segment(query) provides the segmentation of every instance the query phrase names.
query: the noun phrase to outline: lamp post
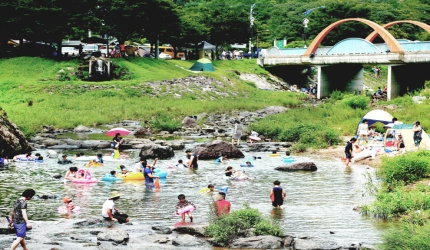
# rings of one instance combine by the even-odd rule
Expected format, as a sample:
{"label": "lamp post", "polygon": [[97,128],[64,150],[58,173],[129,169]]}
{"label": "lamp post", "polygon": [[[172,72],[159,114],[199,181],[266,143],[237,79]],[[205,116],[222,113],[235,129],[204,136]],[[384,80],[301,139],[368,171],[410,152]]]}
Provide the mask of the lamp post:
{"label": "lamp post", "polygon": [[307,16],[315,10],[320,9],[324,9],[325,7],[326,6],[321,6],[319,7],[313,8],[308,10],[307,8],[305,12],[303,12],[304,17],[305,17],[302,22],[304,26],[304,35],[303,33],[302,37],[304,41],[304,48],[307,48],[307,38],[306,29],[308,28],[307,24],[309,23],[309,19],[308,21]]}
{"label": "lamp post", "polygon": [[249,43],[249,49],[248,53],[252,54],[252,46],[253,30],[254,21],[253,12],[253,8],[254,8],[256,4],[252,4],[250,8],[250,13],[249,20],[250,22],[251,36]]}

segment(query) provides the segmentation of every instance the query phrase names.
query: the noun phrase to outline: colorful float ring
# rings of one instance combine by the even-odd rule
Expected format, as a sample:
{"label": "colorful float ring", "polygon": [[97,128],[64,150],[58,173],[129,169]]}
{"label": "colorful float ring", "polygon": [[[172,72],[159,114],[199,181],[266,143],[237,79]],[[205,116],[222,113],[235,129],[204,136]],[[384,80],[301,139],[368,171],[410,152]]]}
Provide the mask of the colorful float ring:
{"label": "colorful float ring", "polygon": [[190,205],[189,205],[185,207],[177,210],[177,213],[174,214],[177,216],[182,216],[182,214],[189,212],[193,212],[195,210],[194,206]]}
{"label": "colorful float ring", "polygon": [[218,192],[222,192],[227,193],[229,188],[227,187],[219,187],[218,190]]}
{"label": "colorful float ring", "polygon": [[249,136],[249,137],[251,140],[260,141],[261,139],[261,138],[253,136]]}
{"label": "colorful float ring", "polygon": [[270,157],[277,157],[281,156],[281,154],[269,154]]}
{"label": "colorful float ring", "polygon": [[158,176],[160,178],[166,178],[168,173],[167,172],[167,171],[159,169],[155,169],[154,171],[154,175]]}
{"label": "colorful float ring", "polygon": [[104,165],[103,163],[90,161],[91,162],[86,163],[85,166],[90,167],[97,167],[104,166]]}
{"label": "colorful float ring", "polygon": [[24,157],[19,157],[12,159],[16,162],[34,162],[37,160],[33,159]]}
{"label": "colorful float ring", "polygon": [[72,182],[75,183],[83,184],[96,183],[97,181],[98,180],[94,178],[88,170],[82,168],[77,171],[77,175],[79,176],[82,172],[84,175],[82,179],[73,179]]}
{"label": "colorful float ring", "polygon": [[240,164],[240,167],[254,167],[254,165],[253,164],[247,165],[249,164]]}
{"label": "colorful float ring", "polygon": [[144,180],[144,175],[140,172],[130,172],[126,175],[118,174],[118,177],[123,179],[124,180]]}
{"label": "colorful float ring", "polygon": [[[69,212],[66,206],[62,206],[58,207],[58,213],[65,214]],[[81,208],[79,206],[75,206],[75,208],[70,212],[74,212],[77,213],[81,212]]]}
{"label": "colorful float ring", "polygon": [[73,160],[78,161],[87,161],[96,160],[97,158],[97,156],[79,156],[81,157],[77,157]]}
{"label": "colorful float ring", "polygon": [[283,157],[282,161],[285,162],[290,163],[291,162],[295,162],[296,160],[290,156],[288,157]]}
{"label": "colorful float ring", "polygon": [[102,178],[102,181],[120,181],[123,179],[121,178],[115,177],[108,173]]}

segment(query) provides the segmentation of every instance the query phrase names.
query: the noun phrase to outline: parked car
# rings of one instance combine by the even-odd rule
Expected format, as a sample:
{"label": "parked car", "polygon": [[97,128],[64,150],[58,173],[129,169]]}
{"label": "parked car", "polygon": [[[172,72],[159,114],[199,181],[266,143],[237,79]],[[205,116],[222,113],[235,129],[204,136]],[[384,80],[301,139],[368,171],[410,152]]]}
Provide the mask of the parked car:
{"label": "parked car", "polygon": [[160,53],[159,55],[159,59],[171,60],[172,58],[172,56],[168,54],[164,53]]}
{"label": "parked car", "polygon": [[67,56],[72,57],[79,56],[79,50],[75,49],[77,48],[71,47],[62,47],[62,54],[63,56]]}
{"label": "parked car", "polygon": [[87,54],[91,54],[93,52],[99,51],[99,49],[97,45],[95,44],[87,44],[83,46],[82,53]]}

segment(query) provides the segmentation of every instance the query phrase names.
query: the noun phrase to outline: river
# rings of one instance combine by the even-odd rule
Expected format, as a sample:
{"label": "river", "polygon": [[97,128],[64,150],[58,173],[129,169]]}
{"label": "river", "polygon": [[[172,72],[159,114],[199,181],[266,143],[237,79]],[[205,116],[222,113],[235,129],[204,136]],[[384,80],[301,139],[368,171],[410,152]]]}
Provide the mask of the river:
{"label": "river", "polygon": [[[217,164],[212,161],[199,160],[199,168],[193,171],[187,170],[170,170],[167,179],[161,181],[161,190],[157,192],[146,189],[142,181],[133,181],[112,183],[101,181],[101,177],[112,170],[118,170],[118,163],[108,162],[103,167],[91,168],[91,172],[100,182],[90,185],[67,183],[51,177],[58,173],[64,174],[71,165],[57,165],[57,159],[46,159],[42,164],[26,163],[15,163],[6,167],[0,174],[0,211],[3,216],[9,213],[13,203],[26,188],[34,188],[38,194],[56,194],[60,198],[47,200],[35,198],[29,201],[28,209],[31,221],[57,221],[65,217],[57,213],[57,207],[62,206],[61,196],[71,196],[74,203],[82,208],[81,213],[74,215],[74,219],[81,219],[89,217],[101,217],[101,206],[111,191],[119,191],[124,194],[117,203],[116,207],[131,217],[131,221],[139,221],[149,225],[154,224],[168,226],[173,226],[181,220],[173,214],[178,194],[184,193],[187,199],[194,202],[198,208],[193,214],[195,224],[206,224],[209,219],[211,196],[197,194],[199,190],[212,183],[217,187],[229,186],[227,200],[231,201],[233,210],[240,209],[245,201],[265,214],[279,221],[286,234],[298,236],[317,236],[343,244],[363,242],[376,243],[380,241],[380,234],[385,227],[384,223],[375,219],[366,217],[353,210],[354,206],[371,202],[369,197],[362,197],[365,172],[372,172],[373,169],[363,165],[355,165],[347,169],[339,160],[330,157],[314,156],[308,154],[295,156],[298,162],[313,161],[319,169],[314,172],[284,172],[274,171],[275,167],[283,164],[280,157],[269,157],[267,152],[262,153],[245,153],[245,159],[232,159],[227,163]],[[279,180],[282,187],[288,192],[283,211],[272,208],[269,195],[274,180]],[[246,181],[231,181],[223,179],[223,173],[227,166],[245,170],[250,179]],[[155,167],[166,169],[169,163],[175,163],[180,159],[186,160],[184,151],[177,151],[172,159],[159,161]],[[133,169],[137,161],[138,151],[126,151],[133,159],[123,163],[129,170]],[[242,168],[238,165],[254,155],[262,158],[253,161],[255,168]],[[76,151],[66,151],[72,161]],[[47,154],[46,150],[35,150],[43,155]],[[96,152],[86,151],[86,156]],[[75,162],[78,167],[84,164]],[[57,226],[61,229],[61,223]]]}

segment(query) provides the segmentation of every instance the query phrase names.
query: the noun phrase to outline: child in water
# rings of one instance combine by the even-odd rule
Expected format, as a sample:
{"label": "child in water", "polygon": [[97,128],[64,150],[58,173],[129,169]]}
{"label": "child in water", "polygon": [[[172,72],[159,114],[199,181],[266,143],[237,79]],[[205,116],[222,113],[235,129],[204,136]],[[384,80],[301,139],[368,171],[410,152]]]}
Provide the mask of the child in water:
{"label": "child in water", "polygon": [[[185,195],[184,194],[180,194],[178,197],[178,203],[177,203],[175,208],[177,216],[179,214],[178,210],[186,207],[190,205],[194,207],[193,211],[194,210],[196,209],[196,206],[191,202],[185,199]],[[193,218],[190,210],[189,212],[185,212],[181,214],[182,218],[182,222],[185,222],[185,215],[187,214],[190,219],[190,222],[193,222]]]}
{"label": "child in water", "polygon": [[270,193],[270,197],[272,200],[272,206],[276,208],[277,207],[279,207],[281,209],[283,209],[283,202],[286,196],[286,192],[280,186],[280,182],[277,180],[274,181],[274,186],[271,191]]}
{"label": "child in water", "polygon": [[103,155],[99,153],[98,155],[97,153],[97,157],[96,162],[99,163],[103,163],[103,157],[102,159]]}
{"label": "child in water", "polygon": [[70,197],[67,196],[62,199],[63,203],[67,204],[66,205],[66,208],[68,212],[71,212],[75,207],[75,206],[72,201]]}
{"label": "child in water", "polygon": [[227,155],[223,155],[219,157],[214,161],[218,163],[222,163],[224,161],[228,160]]}
{"label": "child in water", "polygon": [[110,171],[111,177],[116,177],[116,171],[111,171],[111,173]]}
{"label": "child in water", "polygon": [[86,175],[84,173],[80,173],[78,176],[78,179],[84,179],[84,175]]}
{"label": "child in water", "polygon": [[178,164],[175,165],[176,168],[187,168],[187,165],[184,164],[182,160],[178,160]]}
{"label": "child in water", "polygon": [[126,169],[124,165],[120,165],[121,173],[121,175],[126,176],[129,174],[127,169]]}

